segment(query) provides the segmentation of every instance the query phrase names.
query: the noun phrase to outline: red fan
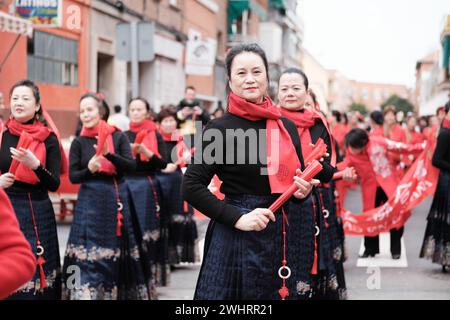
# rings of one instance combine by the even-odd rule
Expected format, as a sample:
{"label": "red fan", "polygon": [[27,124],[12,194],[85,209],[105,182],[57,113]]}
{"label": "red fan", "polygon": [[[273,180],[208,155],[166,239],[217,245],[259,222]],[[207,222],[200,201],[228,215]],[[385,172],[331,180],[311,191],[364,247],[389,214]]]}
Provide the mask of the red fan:
{"label": "red fan", "polygon": [[[340,170],[342,171],[339,171],[334,174],[332,179],[335,181],[343,179],[344,174],[344,170]],[[353,179],[356,180],[357,176],[357,175],[354,169],[351,166],[352,170]]]}
{"label": "red fan", "polygon": [[[304,180],[309,181],[317,174],[323,169],[323,167],[317,160],[313,160],[306,168],[303,172],[298,175],[298,176]],[[272,212],[276,212],[298,189],[298,187],[293,183],[289,188],[289,189],[284,192],[269,208]]]}
{"label": "red fan", "polygon": [[327,146],[324,142],[323,139],[319,138],[314,146],[312,152],[304,159],[305,166],[307,166],[314,160],[318,160],[322,158],[327,152]]}
{"label": "red fan", "polygon": [[[24,131],[22,131],[17,145],[16,147],[17,149],[21,148],[28,149],[31,144],[33,141],[33,139],[30,134],[29,134]],[[14,159],[13,159],[10,166],[9,171],[10,173],[15,174],[17,169],[20,162]]]}

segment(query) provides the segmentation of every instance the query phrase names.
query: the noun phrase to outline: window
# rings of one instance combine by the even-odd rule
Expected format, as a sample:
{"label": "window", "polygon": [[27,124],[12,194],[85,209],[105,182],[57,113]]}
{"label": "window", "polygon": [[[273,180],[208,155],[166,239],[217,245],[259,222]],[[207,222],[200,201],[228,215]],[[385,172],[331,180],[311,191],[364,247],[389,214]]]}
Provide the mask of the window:
{"label": "window", "polygon": [[28,77],[30,80],[63,85],[76,86],[78,83],[78,42],[74,40],[68,39],[62,37],[39,31],[35,31],[33,39],[28,42]]}

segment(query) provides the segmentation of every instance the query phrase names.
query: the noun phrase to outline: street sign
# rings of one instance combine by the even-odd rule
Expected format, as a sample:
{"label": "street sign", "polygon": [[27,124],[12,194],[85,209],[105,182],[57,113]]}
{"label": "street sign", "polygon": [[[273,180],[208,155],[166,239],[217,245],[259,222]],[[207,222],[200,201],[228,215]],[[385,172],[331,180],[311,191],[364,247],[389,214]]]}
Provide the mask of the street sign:
{"label": "street sign", "polygon": [[[136,43],[137,41],[138,61],[141,62],[149,62],[153,61],[155,57],[154,48],[154,37],[155,31],[153,23],[143,22],[137,22],[137,36]],[[127,61],[131,61],[132,46],[131,23],[119,23],[116,27],[116,55],[118,59]]]}
{"label": "street sign", "polygon": [[153,23],[140,22],[137,29],[138,43],[138,58],[139,62],[148,62],[153,61],[155,57],[154,48],[154,36],[155,32]]}
{"label": "street sign", "polygon": [[116,27],[116,55],[118,59],[127,61],[131,61],[131,28],[129,23],[119,23]]}

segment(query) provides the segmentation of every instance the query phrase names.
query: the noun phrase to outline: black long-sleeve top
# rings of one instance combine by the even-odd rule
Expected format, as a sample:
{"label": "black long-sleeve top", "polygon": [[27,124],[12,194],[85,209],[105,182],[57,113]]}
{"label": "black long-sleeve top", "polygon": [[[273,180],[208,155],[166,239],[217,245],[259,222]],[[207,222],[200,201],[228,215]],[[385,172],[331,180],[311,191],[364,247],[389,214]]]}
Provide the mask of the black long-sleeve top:
{"label": "black long-sleeve top", "polygon": [[331,142],[330,136],[325,126],[321,120],[317,120],[313,126],[309,128],[310,136],[311,134],[311,141],[315,144],[319,138],[322,138],[324,142],[327,146],[327,151],[329,155],[328,157],[324,157],[324,161],[320,163],[324,166],[323,167],[322,171],[318,177],[322,183],[326,183],[332,180],[333,176],[337,169],[331,165],[331,157],[332,153]]}
{"label": "black long-sleeve top", "polygon": [[[12,191],[20,193],[35,192],[39,191],[41,192],[56,191],[60,184],[60,174],[61,156],[58,139],[52,132],[49,137],[44,142],[46,150],[46,160],[45,167],[41,164],[34,172],[39,179],[39,182],[35,185],[30,184],[18,181],[16,181],[8,189]],[[8,173],[12,160],[10,151],[10,147],[16,148],[19,140],[19,136],[12,135],[7,129],[3,134],[2,142],[0,152],[0,167],[1,173]]]}
{"label": "black long-sleeve top", "polygon": [[432,165],[440,169],[450,172],[450,130],[446,128],[441,128],[440,132],[437,139],[437,143],[434,154],[432,160]]}
{"label": "black long-sleeve top", "polygon": [[[73,140],[70,150],[69,159],[69,178],[72,183],[76,184],[85,182],[91,180],[107,180],[111,179],[111,176],[100,172],[91,173],[88,168],[88,163],[95,154],[95,150],[94,146],[97,142],[97,138],[79,136]],[[117,175],[115,176],[118,181],[121,181],[125,173],[132,172],[134,171],[136,165],[132,155],[130,143],[126,135],[117,131],[112,134],[115,153],[113,154],[109,153],[104,157],[113,163],[116,168]]]}
{"label": "black long-sleeve top", "polygon": [[[266,120],[252,121],[227,113],[223,117],[212,120],[208,123],[203,132],[203,147],[196,150],[192,163],[188,167],[183,180],[183,198],[201,212],[213,219],[228,226],[233,227],[242,214],[238,209],[216,198],[207,188],[212,178],[216,174],[222,182],[220,191],[226,195],[233,194],[270,195],[271,191],[268,176],[261,174],[261,169],[266,167],[266,134],[260,134],[260,130],[266,129]],[[301,167],[304,170],[304,165],[299,135],[295,124],[286,118],[282,118],[283,123],[290,135],[296,151],[292,156],[300,159]],[[240,129],[247,133],[254,132],[258,142],[257,146],[250,148],[249,143],[230,135],[226,135],[226,129]],[[208,159],[201,159],[201,153],[207,154],[208,145],[211,149],[213,145],[217,145],[216,154],[221,151],[223,156],[210,164]],[[226,142],[220,141],[207,141],[206,134],[219,130],[222,136],[226,138]],[[226,159],[232,155],[233,145],[235,150],[232,164]],[[237,162],[238,154],[241,161]],[[293,201],[301,201],[294,198]],[[255,161],[251,162],[252,156]]]}
{"label": "black long-sleeve top", "polygon": [[[135,175],[154,175],[158,171],[166,168],[167,162],[164,157],[166,151],[166,147],[164,142],[160,134],[156,132],[157,141],[158,145],[158,150],[161,156],[161,158],[155,155],[148,161],[141,161],[140,156],[137,156],[135,160],[136,164],[135,170],[134,170],[128,174]],[[135,140],[137,135],[135,132],[127,131],[125,133],[132,144]]]}
{"label": "black long-sleeve top", "polygon": [[[178,160],[178,156],[174,150],[175,147],[176,149],[177,141],[163,141],[165,145],[165,150],[164,154],[161,153],[162,158],[169,163],[174,163]],[[172,153],[173,151],[174,153],[174,157],[172,157]]]}

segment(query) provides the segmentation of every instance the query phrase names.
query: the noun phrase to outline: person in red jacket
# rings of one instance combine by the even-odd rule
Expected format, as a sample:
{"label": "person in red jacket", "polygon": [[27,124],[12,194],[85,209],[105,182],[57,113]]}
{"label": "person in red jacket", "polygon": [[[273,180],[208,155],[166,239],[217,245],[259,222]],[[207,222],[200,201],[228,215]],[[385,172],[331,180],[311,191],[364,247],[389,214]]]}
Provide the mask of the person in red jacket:
{"label": "person in red jacket", "polygon": [[0,299],[4,299],[33,277],[36,269],[36,260],[29,244],[20,229],[18,222],[11,204],[7,196],[4,191],[0,189]]}
{"label": "person in red jacket", "polygon": [[[414,144],[421,143],[425,140],[425,136],[420,132],[416,130],[417,121],[415,117],[411,115],[407,117],[406,124],[407,126],[405,131],[406,137],[406,143],[410,144]],[[414,155],[404,156],[402,162],[404,163],[405,167],[405,171],[410,167],[416,158]]]}
{"label": "person in red jacket", "polygon": [[[345,160],[338,164],[338,169],[353,166],[360,179],[363,201],[363,210],[366,211],[374,208],[386,202],[388,199],[387,195],[395,194],[399,181],[394,162],[388,155],[389,151],[397,154],[402,153],[406,154],[419,152],[423,150],[423,144],[413,145],[409,145],[393,141],[380,136],[369,136],[365,130],[354,128],[346,135],[346,143],[348,150]],[[393,259],[399,259],[401,254],[401,239],[404,228],[390,230],[391,236],[391,253]],[[365,237],[365,251],[361,257],[365,258],[370,256],[372,257],[379,253],[379,245],[378,236],[373,237]]]}

